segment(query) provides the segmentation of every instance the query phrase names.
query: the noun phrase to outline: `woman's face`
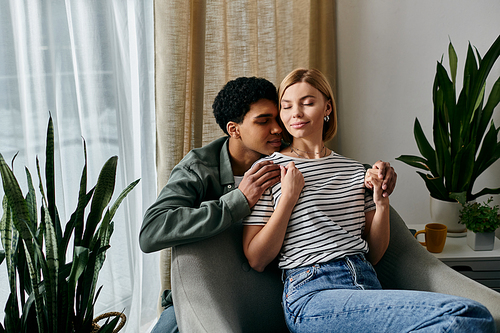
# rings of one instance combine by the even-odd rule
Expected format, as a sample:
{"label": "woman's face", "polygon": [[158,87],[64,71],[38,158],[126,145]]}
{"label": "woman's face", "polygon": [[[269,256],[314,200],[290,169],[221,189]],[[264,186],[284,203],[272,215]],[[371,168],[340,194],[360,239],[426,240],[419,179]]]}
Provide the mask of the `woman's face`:
{"label": "woman's face", "polygon": [[281,103],[280,117],[286,129],[295,138],[316,139],[322,139],[322,134],[324,121],[324,117],[330,114],[332,110],[331,102],[318,90],[306,82],[300,82],[292,85],[287,88],[282,96]]}

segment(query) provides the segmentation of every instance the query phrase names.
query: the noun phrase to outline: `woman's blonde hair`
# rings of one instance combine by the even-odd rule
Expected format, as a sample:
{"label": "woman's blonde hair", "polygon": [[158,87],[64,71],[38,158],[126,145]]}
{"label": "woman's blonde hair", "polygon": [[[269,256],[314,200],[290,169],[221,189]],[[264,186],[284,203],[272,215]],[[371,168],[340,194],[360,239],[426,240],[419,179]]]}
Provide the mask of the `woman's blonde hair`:
{"label": "woman's blonde hair", "polygon": [[[279,108],[281,112],[281,101],[284,93],[287,88],[296,83],[305,82],[318,90],[323,94],[327,101],[331,100],[332,110],[330,114],[330,119],[328,122],[324,122],[322,138],[324,142],[333,138],[337,131],[337,118],[336,105],[331,87],[325,76],[318,69],[308,69],[298,68],[289,73],[282,81],[280,85],[278,94],[279,100]],[[282,123],[283,133],[283,140],[288,143],[292,143],[292,137]]]}

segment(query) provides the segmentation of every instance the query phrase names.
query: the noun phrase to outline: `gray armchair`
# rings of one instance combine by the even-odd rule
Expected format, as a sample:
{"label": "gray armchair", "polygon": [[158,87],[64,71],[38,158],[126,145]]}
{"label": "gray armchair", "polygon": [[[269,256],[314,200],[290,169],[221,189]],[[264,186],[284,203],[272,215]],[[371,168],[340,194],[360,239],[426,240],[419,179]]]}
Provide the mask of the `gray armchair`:
{"label": "gray armchair", "polygon": [[[174,305],[180,332],[288,332],[285,324],[281,307],[282,283],[279,269],[271,268],[260,274],[250,268],[242,250],[242,224],[238,223],[215,237],[199,242],[172,248],[172,263],[171,274]],[[500,294],[460,274],[439,261],[415,240],[396,211],[391,208],[391,238],[388,250],[375,269],[384,288],[389,289],[406,289],[438,292],[466,297],[480,302],[490,310],[496,322],[498,332],[500,332]]]}

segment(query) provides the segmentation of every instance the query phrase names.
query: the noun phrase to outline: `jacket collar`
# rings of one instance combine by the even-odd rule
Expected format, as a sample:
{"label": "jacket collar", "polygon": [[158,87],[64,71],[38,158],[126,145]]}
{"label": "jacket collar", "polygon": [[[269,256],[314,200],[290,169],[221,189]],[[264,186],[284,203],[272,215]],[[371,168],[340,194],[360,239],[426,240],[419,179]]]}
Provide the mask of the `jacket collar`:
{"label": "jacket collar", "polygon": [[229,145],[229,136],[224,143],[221,150],[220,151],[220,177],[221,185],[225,185],[232,184],[235,182],[233,173],[232,168],[228,145]]}

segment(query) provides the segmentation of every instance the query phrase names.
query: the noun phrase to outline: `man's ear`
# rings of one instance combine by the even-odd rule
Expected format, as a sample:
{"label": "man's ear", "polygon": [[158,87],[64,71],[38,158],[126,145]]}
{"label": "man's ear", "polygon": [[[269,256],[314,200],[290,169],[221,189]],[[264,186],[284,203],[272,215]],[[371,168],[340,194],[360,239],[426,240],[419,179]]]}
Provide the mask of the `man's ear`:
{"label": "man's ear", "polygon": [[232,121],[228,122],[226,128],[229,135],[231,137],[235,139],[239,139],[240,137],[239,126],[240,125],[235,122]]}

